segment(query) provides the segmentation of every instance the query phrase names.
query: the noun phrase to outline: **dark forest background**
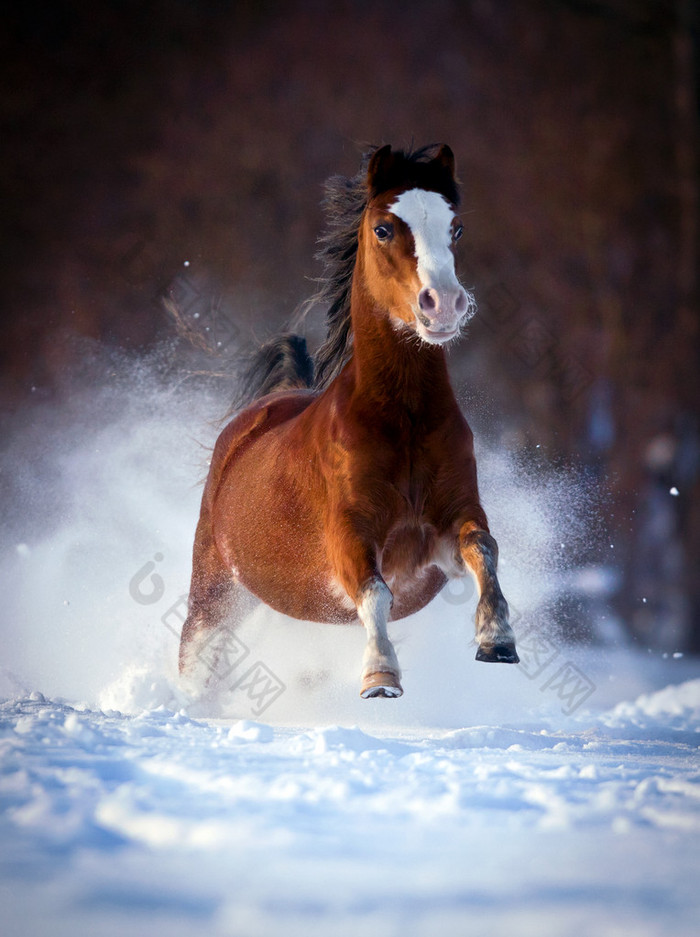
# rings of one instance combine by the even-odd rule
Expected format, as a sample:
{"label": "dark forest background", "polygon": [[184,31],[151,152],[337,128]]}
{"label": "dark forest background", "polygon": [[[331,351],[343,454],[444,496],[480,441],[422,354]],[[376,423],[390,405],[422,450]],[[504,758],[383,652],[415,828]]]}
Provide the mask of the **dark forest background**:
{"label": "dark forest background", "polygon": [[13,3],[0,31],[1,269],[2,336],[0,386],[5,421],[18,418],[36,398],[61,402],[85,376],[83,338],[139,353],[177,332],[209,346],[214,370],[227,371],[226,353],[280,328],[313,287],[315,242],[322,228],[321,183],[332,173],[354,174],[364,145],[448,142],[456,153],[463,190],[462,278],[476,293],[480,311],[468,337],[450,357],[456,383],[470,393],[487,392],[491,415],[481,430],[515,453],[536,451],[545,462],[584,470],[599,486],[600,542],[615,543],[618,580],[610,600],[635,640],[650,647],[700,651],[700,443],[698,419],[698,14],[693,2],[549,0],[335,0],[227,2],[29,0]]}

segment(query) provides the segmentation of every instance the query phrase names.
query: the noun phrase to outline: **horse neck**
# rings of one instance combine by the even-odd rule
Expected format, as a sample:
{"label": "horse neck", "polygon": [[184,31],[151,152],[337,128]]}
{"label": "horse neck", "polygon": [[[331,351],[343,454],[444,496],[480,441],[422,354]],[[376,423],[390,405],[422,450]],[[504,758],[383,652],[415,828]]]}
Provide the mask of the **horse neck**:
{"label": "horse neck", "polygon": [[414,414],[424,411],[433,414],[456,402],[449,378],[444,350],[440,347],[428,345],[415,338],[393,328],[386,313],[380,310],[357,276],[353,283],[351,308],[353,332],[353,374],[356,388],[364,400],[374,400],[378,406],[398,406]]}

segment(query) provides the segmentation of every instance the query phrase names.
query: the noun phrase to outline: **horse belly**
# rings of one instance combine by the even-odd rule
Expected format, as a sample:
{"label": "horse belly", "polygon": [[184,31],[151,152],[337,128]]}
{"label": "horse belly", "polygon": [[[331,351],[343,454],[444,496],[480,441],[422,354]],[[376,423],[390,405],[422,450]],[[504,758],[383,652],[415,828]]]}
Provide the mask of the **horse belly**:
{"label": "horse belly", "polygon": [[400,582],[389,577],[388,585],[392,591],[394,599],[390,616],[391,620],[398,620],[416,613],[428,605],[442,589],[447,581],[443,572],[436,566],[431,566],[424,571],[419,578],[408,581]]}
{"label": "horse belly", "polygon": [[382,574],[393,593],[392,619],[397,620],[415,613],[423,608],[441,591],[447,580],[439,562],[443,545],[435,530],[429,525],[415,524],[394,532],[384,552],[382,567]]}
{"label": "horse belly", "polygon": [[266,604],[283,614],[303,620],[323,622],[348,622],[356,619],[356,609],[344,591],[335,584],[325,549],[319,500],[310,466],[288,457],[284,450],[282,433],[272,431],[248,448],[232,461],[216,495],[213,514],[214,537],[219,552],[237,580]]}

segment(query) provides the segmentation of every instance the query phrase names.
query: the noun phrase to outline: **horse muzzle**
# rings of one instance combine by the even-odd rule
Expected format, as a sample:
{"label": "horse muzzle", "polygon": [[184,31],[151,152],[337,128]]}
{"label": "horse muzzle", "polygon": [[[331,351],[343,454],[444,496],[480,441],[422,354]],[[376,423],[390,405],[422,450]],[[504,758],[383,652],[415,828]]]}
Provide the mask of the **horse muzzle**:
{"label": "horse muzzle", "polygon": [[424,287],[419,293],[416,313],[417,325],[417,332],[422,339],[431,344],[444,344],[458,335],[463,324],[474,315],[476,308],[473,296],[461,287],[447,289],[438,289],[431,287]]}

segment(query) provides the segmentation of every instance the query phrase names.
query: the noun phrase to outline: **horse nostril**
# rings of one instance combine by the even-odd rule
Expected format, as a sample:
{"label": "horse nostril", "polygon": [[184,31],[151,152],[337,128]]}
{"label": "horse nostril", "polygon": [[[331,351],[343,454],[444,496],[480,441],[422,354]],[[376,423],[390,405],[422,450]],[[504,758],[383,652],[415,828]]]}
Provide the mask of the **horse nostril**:
{"label": "horse nostril", "polygon": [[432,311],[436,309],[438,305],[438,299],[436,291],[431,288],[425,288],[420,291],[418,298],[419,308],[424,311]]}
{"label": "horse nostril", "polygon": [[455,309],[458,315],[463,316],[467,311],[469,307],[469,302],[466,294],[463,290],[458,293],[456,300]]}

